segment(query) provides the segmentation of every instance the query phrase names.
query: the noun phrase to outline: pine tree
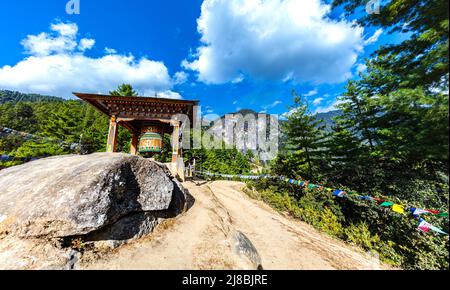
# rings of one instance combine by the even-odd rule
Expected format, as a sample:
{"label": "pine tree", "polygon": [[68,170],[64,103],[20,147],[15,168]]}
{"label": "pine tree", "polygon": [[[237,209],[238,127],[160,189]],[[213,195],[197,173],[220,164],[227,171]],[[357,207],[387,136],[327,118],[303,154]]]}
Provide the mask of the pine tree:
{"label": "pine tree", "polygon": [[79,142],[81,134],[81,124],[80,103],[73,101],[69,101],[53,108],[50,113],[46,122],[42,124],[41,132],[40,135],[54,139],[60,141],[64,141],[70,143],[75,143]]}
{"label": "pine tree", "polygon": [[318,120],[310,113],[307,102],[303,100],[295,91],[293,91],[294,103],[286,122],[285,127],[286,134],[288,138],[287,149],[294,152],[299,159],[307,165],[307,172],[308,178],[314,178],[314,167],[319,164],[319,159],[322,155],[322,149],[324,139],[322,122]]}
{"label": "pine tree", "polygon": [[379,110],[376,105],[376,103],[369,94],[362,89],[353,81],[349,81],[347,85],[347,90],[340,99],[340,103],[338,106],[342,113],[337,119],[338,125],[352,132],[355,136],[359,138],[362,144],[368,147],[369,152],[374,152],[377,137],[376,125],[376,117]]}
{"label": "pine tree", "polygon": [[138,95],[136,91],[133,89],[132,85],[128,84],[123,84],[119,86],[118,87],[116,90],[110,91],[110,95],[117,96],[136,96]]}
{"label": "pine tree", "polygon": [[[392,90],[399,88],[414,88],[419,85],[426,89],[439,87],[443,90],[448,89],[449,65],[449,0],[391,0],[381,4],[380,13],[365,14],[357,21],[364,26],[372,26],[384,28],[389,33],[400,32],[410,37],[400,43],[381,46],[375,53],[376,57],[373,62],[391,72],[398,81],[384,83]],[[343,5],[348,14],[355,13],[358,9],[366,7],[367,0],[333,0],[334,7]]]}

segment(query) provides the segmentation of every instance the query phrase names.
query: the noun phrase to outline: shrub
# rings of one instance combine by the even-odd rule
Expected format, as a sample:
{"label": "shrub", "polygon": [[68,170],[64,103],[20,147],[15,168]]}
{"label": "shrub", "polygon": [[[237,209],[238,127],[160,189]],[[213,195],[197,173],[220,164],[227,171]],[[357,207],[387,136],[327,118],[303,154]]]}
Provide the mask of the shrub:
{"label": "shrub", "polygon": [[[448,236],[435,235],[431,233],[422,233],[417,230],[417,221],[409,217],[395,213],[386,208],[381,208],[375,203],[363,201],[353,196],[343,199],[331,197],[331,193],[314,189],[308,190],[282,182],[268,179],[249,182],[247,191],[250,197],[262,200],[277,210],[289,213],[293,217],[297,218],[328,234],[360,247],[364,250],[377,253],[382,261],[389,264],[407,269],[449,269]],[[448,228],[448,219],[429,216],[426,218],[433,224],[444,229]],[[390,197],[394,201],[405,204],[400,200]],[[425,207],[416,201],[417,206]]]}

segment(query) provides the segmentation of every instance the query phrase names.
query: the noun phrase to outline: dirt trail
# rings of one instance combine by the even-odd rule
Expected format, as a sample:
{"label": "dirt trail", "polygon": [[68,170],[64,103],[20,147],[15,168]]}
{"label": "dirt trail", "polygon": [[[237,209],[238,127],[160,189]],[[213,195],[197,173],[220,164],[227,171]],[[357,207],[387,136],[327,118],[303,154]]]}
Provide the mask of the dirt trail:
{"label": "dirt trail", "polygon": [[[118,248],[112,253],[98,261],[81,264],[79,268],[92,269],[255,269],[260,263],[264,269],[377,269],[381,267],[377,259],[366,254],[357,249],[317,231],[308,225],[279,214],[263,203],[249,198],[241,189],[244,183],[225,181],[196,183],[188,182],[183,184],[190,192],[195,199],[195,203],[189,211],[159,227],[148,237]],[[237,236],[247,238],[256,249],[257,254],[253,248],[239,247]]]}

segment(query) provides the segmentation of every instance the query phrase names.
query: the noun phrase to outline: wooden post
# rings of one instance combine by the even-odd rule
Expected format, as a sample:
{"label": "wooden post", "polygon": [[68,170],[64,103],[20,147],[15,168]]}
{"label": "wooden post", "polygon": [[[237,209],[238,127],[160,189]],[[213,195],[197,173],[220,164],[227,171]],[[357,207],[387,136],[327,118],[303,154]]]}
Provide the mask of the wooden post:
{"label": "wooden post", "polygon": [[112,116],[110,122],[109,131],[107,143],[107,151],[108,153],[112,153],[116,152],[117,143],[118,125],[117,120],[115,116]]}
{"label": "wooden post", "polygon": [[137,132],[132,132],[132,137],[130,149],[130,154],[135,155],[137,155],[138,147],[138,139],[139,137]]}
{"label": "wooden post", "polygon": [[180,129],[178,121],[176,124],[173,124],[172,143],[172,164],[176,164],[178,159],[179,147],[179,135]]}
{"label": "wooden post", "polygon": [[182,154],[182,150],[180,144],[180,124],[177,120],[176,122],[172,123],[173,128],[172,139],[172,161],[171,165],[172,169],[172,173],[174,173],[174,175],[178,176],[180,180],[184,182],[185,180],[184,164]]}

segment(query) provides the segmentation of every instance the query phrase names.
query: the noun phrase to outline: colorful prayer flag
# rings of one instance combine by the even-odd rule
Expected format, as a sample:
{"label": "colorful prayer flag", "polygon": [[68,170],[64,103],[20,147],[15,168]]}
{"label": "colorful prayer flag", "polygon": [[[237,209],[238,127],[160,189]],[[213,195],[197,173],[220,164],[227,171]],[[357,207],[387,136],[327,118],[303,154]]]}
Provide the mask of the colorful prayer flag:
{"label": "colorful prayer flag", "polygon": [[418,227],[419,229],[420,230],[427,233],[428,232],[431,230],[441,234],[447,235],[449,234],[445,232],[438,228],[427,222],[423,219],[420,219],[420,222]]}
{"label": "colorful prayer flag", "polygon": [[410,207],[410,210],[413,216],[416,217],[422,214],[429,214],[430,212],[426,210],[420,209],[421,208]]}
{"label": "colorful prayer flag", "polygon": [[431,226],[430,228],[431,230],[439,233],[444,235],[448,235],[449,234],[445,232],[438,228],[434,226]]}
{"label": "colorful prayer flag", "polygon": [[392,206],[392,210],[395,212],[402,214],[406,213],[404,211],[404,207],[398,204],[393,204]]}
{"label": "colorful prayer flag", "polygon": [[382,207],[390,207],[394,205],[392,202],[383,202],[383,203],[379,205]]}
{"label": "colorful prayer flag", "polygon": [[340,190],[336,190],[333,192],[333,196],[341,197],[341,198],[345,196],[345,192]]}
{"label": "colorful prayer flag", "polygon": [[432,225],[425,221],[426,220],[421,219],[420,223],[419,224],[418,229],[426,233],[429,232],[432,226]]}

